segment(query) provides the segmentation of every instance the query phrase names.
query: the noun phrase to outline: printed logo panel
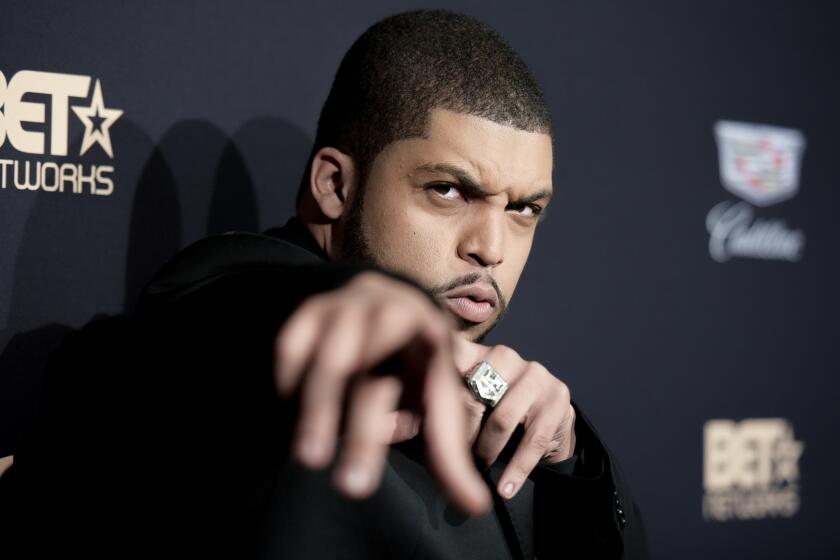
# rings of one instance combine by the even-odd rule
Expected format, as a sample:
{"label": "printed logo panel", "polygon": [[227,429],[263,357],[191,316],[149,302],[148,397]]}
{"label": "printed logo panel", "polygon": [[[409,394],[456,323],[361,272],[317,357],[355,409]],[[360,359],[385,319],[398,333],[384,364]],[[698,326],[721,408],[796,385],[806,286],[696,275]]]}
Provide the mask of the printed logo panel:
{"label": "printed logo panel", "polygon": [[734,194],[756,206],[767,206],[793,197],[798,190],[800,162],[805,143],[803,134],[797,130],[784,128],[727,121],[720,121],[715,126],[715,133],[718,144],[721,180],[725,188]]}
{"label": "printed logo panel", "polygon": [[[113,194],[113,165],[86,165],[78,160],[95,149],[99,149],[111,159],[115,157],[110,132],[112,127],[123,114],[123,110],[106,107],[100,80],[94,80],[89,76],[22,70],[7,79],[4,73],[0,70],[0,149],[4,148],[13,156],[0,158],[0,191],[5,190],[83,193],[104,196]],[[69,154],[70,126],[75,119],[84,129],[78,154]]]}
{"label": "printed logo panel", "polygon": [[784,418],[765,418],[761,419],[746,419],[739,422],[726,419],[708,420],[704,426],[703,515],[706,520],[719,521],[758,519],[773,517],[792,517],[800,508],[799,482],[800,478],[799,461],[805,444],[794,439],[793,426]]}
{"label": "printed logo panel", "polygon": [[706,215],[706,228],[709,235],[708,253],[715,262],[724,263],[735,257],[793,262],[802,260],[806,236],[801,230],[790,228],[783,219],[756,216],[756,207],[764,207],[789,199],[797,194],[802,157],[805,145],[804,135],[799,130],[763,125],[719,120],[714,127],[718,148],[721,183],[725,189],[739,197],[742,201],[723,201],[715,205]]}

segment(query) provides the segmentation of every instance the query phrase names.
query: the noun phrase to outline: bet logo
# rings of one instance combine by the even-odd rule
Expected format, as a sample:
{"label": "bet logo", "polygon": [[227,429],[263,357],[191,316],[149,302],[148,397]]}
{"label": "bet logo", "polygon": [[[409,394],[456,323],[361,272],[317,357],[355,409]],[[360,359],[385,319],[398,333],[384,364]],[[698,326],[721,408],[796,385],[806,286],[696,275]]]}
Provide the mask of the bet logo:
{"label": "bet logo", "polygon": [[[86,98],[90,91],[91,78],[87,76],[42,72],[25,70],[17,73],[7,82],[4,73],[0,73],[0,147],[8,140],[17,151],[29,154],[42,155],[67,156],[69,113],[70,108],[85,126],[85,131],[80,156],[84,154],[96,143],[113,159],[113,153],[109,132],[110,128],[123,114],[122,110],[105,108],[100,81],[95,82],[90,106],[82,105],[70,106],[70,98]],[[50,145],[47,153],[44,132],[24,129],[24,123],[43,124],[47,123],[45,103],[25,100],[30,93],[50,96]],[[94,119],[101,119],[99,128],[94,126]]]}
{"label": "bet logo", "polygon": [[[97,145],[111,160],[115,157],[110,132],[113,125],[123,114],[123,110],[105,107],[101,82],[88,76],[27,70],[21,70],[8,78],[0,70],[0,148],[9,147],[15,155],[8,159],[0,159],[0,190],[13,186],[20,191],[69,192],[109,196],[114,191],[113,165],[87,165],[74,161],[51,161],[55,158],[82,157]],[[78,154],[68,154],[70,127],[72,115],[85,127]],[[52,160],[31,159],[22,155],[47,157]]]}

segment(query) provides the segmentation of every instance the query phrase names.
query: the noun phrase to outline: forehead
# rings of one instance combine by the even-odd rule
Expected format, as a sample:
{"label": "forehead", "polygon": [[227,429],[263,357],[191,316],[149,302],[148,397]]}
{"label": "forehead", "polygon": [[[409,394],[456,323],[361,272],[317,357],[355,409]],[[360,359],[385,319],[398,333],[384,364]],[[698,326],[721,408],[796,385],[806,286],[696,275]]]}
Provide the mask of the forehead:
{"label": "forehead", "polygon": [[548,134],[537,132],[529,132],[503,125],[482,117],[436,108],[431,111],[425,135],[421,138],[411,138],[392,143],[386,150],[399,158],[400,166],[410,173],[418,167],[430,164],[445,163],[461,167],[480,181],[486,189],[519,191],[542,189],[551,189],[552,177],[552,141]]}

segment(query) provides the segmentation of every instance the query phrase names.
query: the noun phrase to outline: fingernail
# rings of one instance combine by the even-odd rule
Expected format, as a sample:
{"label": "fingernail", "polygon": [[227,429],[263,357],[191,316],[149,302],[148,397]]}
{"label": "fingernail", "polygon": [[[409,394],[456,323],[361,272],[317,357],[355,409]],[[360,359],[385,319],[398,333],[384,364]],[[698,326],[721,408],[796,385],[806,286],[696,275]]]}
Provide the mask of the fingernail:
{"label": "fingernail", "polygon": [[364,494],[368,489],[370,478],[366,470],[362,467],[358,465],[351,465],[353,466],[346,467],[342,474],[342,484],[347,491],[356,495]]}
{"label": "fingernail", "polygon": [[411,429],[411,433],[415,436],[419,434],[420,432],[421,424],[421,420],[419,416],[415,416],[412,420]]}
{"label": "fingernail", "polygon": [[511,498],[513,495],[515,486],[513,482],[509,482],[503,486],[502,495],[507,498]]}

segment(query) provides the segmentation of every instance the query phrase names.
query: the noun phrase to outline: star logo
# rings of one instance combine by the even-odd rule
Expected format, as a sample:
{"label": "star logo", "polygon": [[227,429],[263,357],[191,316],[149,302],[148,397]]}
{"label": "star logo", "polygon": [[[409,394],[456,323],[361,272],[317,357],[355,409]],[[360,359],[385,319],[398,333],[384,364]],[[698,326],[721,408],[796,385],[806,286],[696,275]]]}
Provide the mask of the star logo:
{"label": "star logo", "polygon": [[784,482],[793,483],[798,482],[800,474],[798,466],[798,462],[804,448],[804,444],[800,441],[794,440],[791,433],[787,439],[778,442],[775,451],[775,481],[780,484]]}
{"label": "star logo", "polygon": [[95,143],[99,144],[109,157],[113,158],[113,151],[109,132],[110,128],[123,114],[123,110],[113,109],[105,109],[100,82],[98,79],[95,84],[90,107],[80,106],[72,106],[73,111],[85,126],[85,130],[80,155],[84,155]]}

